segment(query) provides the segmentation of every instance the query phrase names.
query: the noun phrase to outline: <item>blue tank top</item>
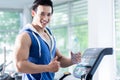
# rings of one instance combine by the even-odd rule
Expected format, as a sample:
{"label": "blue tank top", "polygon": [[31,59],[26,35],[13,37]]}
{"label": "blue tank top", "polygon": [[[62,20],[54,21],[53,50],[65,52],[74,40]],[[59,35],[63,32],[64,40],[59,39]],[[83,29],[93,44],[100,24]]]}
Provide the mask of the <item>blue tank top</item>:
{"label": "blue tank top", "polygon": [[[20,32],[26,31],[29,35],[31,39],[32,44],[31,44],[30,48],[28,61],[29,61],[36,64],[47,65],[51,62],[52,58],[56,57],[55,56],[56,46],[55,39],[53,39],[53,44],[54,44],[52,49],[51,51],[48,45],[37,33],[33,31],[28,27],[29,28],[25,28]],[[22,78],[22,80],[54,80],[54,73],[52,72],[42,72],[44,73],[31,74],[27,74],[23,73]],[[49,29],[47,28],[45,29],[49,31],[48,32],[52,35]]]}

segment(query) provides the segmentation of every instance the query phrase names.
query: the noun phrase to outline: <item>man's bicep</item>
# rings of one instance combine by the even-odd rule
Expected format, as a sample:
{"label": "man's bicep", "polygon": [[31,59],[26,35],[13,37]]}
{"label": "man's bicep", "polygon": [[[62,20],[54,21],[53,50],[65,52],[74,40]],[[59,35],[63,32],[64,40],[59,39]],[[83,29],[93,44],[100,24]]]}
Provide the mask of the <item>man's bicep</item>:
{"label": "man's bicep", "polygon": [[30,44],[29,36],[25,34],[21,34],[23,35],[19,35],[16,40],[15,46],[15,50],[16,58],[18,61],[21,60],[27,60],[29,54],[29,50]]}

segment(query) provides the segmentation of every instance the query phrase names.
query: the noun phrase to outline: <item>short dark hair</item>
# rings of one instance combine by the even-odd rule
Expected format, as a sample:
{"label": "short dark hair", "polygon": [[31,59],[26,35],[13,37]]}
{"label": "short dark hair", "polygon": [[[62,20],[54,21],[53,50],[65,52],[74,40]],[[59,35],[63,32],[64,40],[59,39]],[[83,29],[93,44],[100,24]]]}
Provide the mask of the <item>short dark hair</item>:
{"label": "short dark hair", "polygon": [[52,14],[53,12],[53,4],[51,0],[36,0],[33,2],[32,9],[32,10],[36,11],[38,6],[40,5],[44,5],[49,6],[52,8]]}

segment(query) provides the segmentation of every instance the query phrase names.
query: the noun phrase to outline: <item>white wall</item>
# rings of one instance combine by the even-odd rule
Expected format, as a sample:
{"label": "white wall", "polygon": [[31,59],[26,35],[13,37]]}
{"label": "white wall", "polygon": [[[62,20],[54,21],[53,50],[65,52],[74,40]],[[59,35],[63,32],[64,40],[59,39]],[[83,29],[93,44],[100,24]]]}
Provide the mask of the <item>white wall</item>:
{"label": "white wall", "polygon": [[[114,1],[112,0],[88,0],[88,14],[89,22],[88,20],[89,32],[89,47],[114,47],[114,29],[113,12],[114,12],[113,7]],[[114,55],[108,55],[110,56],[105,56],[96,72],[93,78],[93,80],[115,80],[115,68]]]}

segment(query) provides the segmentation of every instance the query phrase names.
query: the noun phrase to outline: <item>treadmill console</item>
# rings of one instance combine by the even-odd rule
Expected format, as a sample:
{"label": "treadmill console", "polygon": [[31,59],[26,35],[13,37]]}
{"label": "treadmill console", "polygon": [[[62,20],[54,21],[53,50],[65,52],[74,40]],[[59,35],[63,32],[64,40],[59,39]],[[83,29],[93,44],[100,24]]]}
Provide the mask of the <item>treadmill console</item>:
{"label": "treadmill console", "polygon": [[113,49],[111,48],[89,48],[87,49],[86,49],[82,56],[81,61],[81,63],[77,64],[77,65],[74,70],[73,73],[73,75],[77,78],[83,79],[84,78],[86,80],[92,80],[92,77],[94,74],[102,59],[105,55],[111,55],[113,53]]}

